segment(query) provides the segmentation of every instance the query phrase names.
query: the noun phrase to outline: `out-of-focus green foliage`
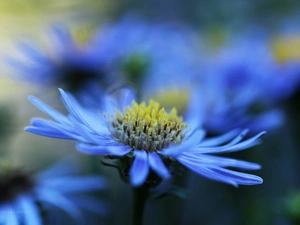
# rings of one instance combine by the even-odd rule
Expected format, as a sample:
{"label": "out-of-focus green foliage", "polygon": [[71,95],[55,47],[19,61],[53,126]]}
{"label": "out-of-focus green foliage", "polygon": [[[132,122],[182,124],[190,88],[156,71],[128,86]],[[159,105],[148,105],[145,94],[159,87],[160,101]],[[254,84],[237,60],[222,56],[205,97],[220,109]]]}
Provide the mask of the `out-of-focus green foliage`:
{"label": "out-of-focus green foliage", "polygon": [[294,225],[300,224],[300,192],[296,192],[292,194],[291,194],[286,201],[286,211],[288,218],[293,222],[291,223],[296,224]]}

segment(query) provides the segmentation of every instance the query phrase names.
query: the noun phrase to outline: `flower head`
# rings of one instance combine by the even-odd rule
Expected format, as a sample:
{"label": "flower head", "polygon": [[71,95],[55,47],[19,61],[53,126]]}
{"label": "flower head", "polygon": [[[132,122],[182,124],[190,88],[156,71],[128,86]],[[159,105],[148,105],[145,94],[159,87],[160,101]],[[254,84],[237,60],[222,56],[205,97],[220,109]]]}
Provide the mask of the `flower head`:
{"label": "flower head", "polygon": [[162,77],[163,75],[165,80],[172,79],[174,73],[180,75],[189,73],[195,74],[199,63],[197,59],[199,46],[198,37],[192,30],[182,24],[170,23],[162,23],[144,20],[133,15],[127,15],[120,20],[114,23],[108,24],[100,28],[99,32],[95,35],[94,40],[95,45],[94,52],[99,52],[106,56],[106,62],[113,65],[119,72],[139,86],[150,86],[160,84],[155,80],[151,79],[152,76]]}
{"label": "flower head", "polygon": [[168,147],[171,144],[180,144],[185,135],[181,132],[188,126],[182,121],[182,117],[177,116],[177,112],[174,107],[170,113],[165,112],[164,108],[160,108],[160,104],[150,99],[148,106],[145,102],[138,104],[134,101],[132,107],[128,106],[124,114],[119,111],[111,118],[112,132],[112,136],[117,140],[137,150],[144,150],[148,152],[153,152],[161,150]]}
{"label": "flower head", "polygon": [[[86,210],[102,214],[107,212],[102,202],[79,194],[86,192],[102,190],[106,185],[106,181],[102,178],[98,176],[74,176],[75,171],[70,164],[66,165],[63,161],[46,170],[35,175],[26,172],[22,169],[9,167],[1,167],[0,180],[0,220],[1,224],[10,225],[22,224],[27,225],[35,224],[36,225],[43,225],[45,219],[54,222],[56,214],[55,207],[69,214],[76,223],[81,224],[84,218],[81,211]],[[42,211],[46,212],[47,217],[43,219]],[[62,221],[55,221],[60,224]]]}
{"label": "flower head", "polygon": [[104,89],[104,87],[111,83],[112,77],[105,72],[106,65],[103,58],[91,50],[96,47],[89,42],[83,45],[79,45],[66,27],[62,25],[57,25],[50,27],[52,28],[49,33],[50,38],[50,42],[45,51],[35,45],[27,43],[22,43],[18,46],[19,54],[23,56],[20,60],[16,57],[6,57],[7,62],[17,73],[17,78],[28,82],[37,84],[43,87],[52,87],[63,86],[74,91],[75,92],[80,91],[92,82],[97,83]]}
{"label": "flower head", "polygon": [[78,150],[87,154],[95,154],[119,158],[127,163],[130,183],[134,186],[139,186],[146,182],[152,182],[153,173],[164,179],[170,177],[171,173],[168,165],[173,162],[178,162],[196,173],[209,178],[237,186],[241,184],[250,185],[262,183],[262,179],[256,176],[227,169],[226,167],[232,167],[251,170],[261,168],[258,164],[216,156],[208,155],[212,153],[221,153],[237,151],[248,148],[258,143],[258,139],[264,132],[244,141],[242,141],[247,132],[246,130],[240,132],[234,130],[219,137],[206,139],[205,132],[200,125],[200,121],[197,117],[197,109],[193,107],[196,100],[192,98],[186,118],[179,117],[175,108],[169,112],[164,110],[156,101],[136,103],[132,92],[124,89],[121,95],[123,100],[118,102],[113,98],[107,97],[105,114],[96,114],[92,111],[82,108],[72,95],[60,89],[63,102],[69,113],[68,117],[61,114],[32,96],[28,99],[44,112],[53,118],[56,122],[38,118],[31,120],[31,126],[26,128],[27,131],[40,135],[56,138],[70,139],[78,141],[77,146]]}
{"label": "flower head", "polygon": [[203,76],[202,84],[199,90],[203,95],[207,96],[202,104],[206,105],[205,127],[210,131],[215,133],[219,133],[235,127],[248,128],[256,132],[262,130],[273,130],[281,125],[284,120],[284,113],[278,106],[281,101],[291,96],[296,90],[299,84],[299,78],[300,64],[295,62],[289,62],[281,63],[277,60],[273,51],[272,51],[269,39],[263,38],[257,34],[256,39],[242,37],[236,38],[226,45],[221,48],[207,63],[206,72]]}

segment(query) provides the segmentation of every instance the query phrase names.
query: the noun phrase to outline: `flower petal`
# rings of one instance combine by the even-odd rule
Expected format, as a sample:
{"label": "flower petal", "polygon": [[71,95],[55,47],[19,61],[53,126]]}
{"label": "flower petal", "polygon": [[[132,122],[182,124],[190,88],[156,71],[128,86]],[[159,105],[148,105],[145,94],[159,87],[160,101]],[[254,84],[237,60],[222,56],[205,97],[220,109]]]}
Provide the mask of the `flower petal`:
{"label": "flower petal", "polygon": [[[234,145],[241,141],[246,135],[249,131],[248,129],[244,129],[241,133],[232,140],[227,144],[222,147],[229,147]],[[200,142],[199,147],[202,147],[202,143],[201,144]]]}
{"label": "flower petal", "polygon": [[92,196],[85,196],[75,195],[69,197],[72,202],[81,209],[96,213],[96,214],[100,215],[104,215],[110,213],[110,208],[108,203],[102,200],[99,200],[95,198]]}
{"label": "flower petal", "polygon": [[74,128],[67,125],[63,125],[56,123],[52,121],[39,118],[35,118],[31,120],[31,122],[32,126],[26,127],[25,126],[25,131],[26,131],[40,135],[45,136],[56,138],[60,138],[67,139],[85,141],[74,129]]}
{"label": "flower petal", "polygon": [[0,222],[1,224],[10,225],[19,225],[18,218],[15,212],[15,209],[9,204],[7,204],[1,207],[0,208]]}
{"label": "flower petal", "polygon": [[250,170],[257,170],[261,168],[260,164],[245,161],[222,157],[216,156],[207,155],[205,154],[197,155],[189,153],[184,153],[177,157],[178,161],[180,159],[185,159],[197,163],[209,166],[228,167],[233,167],[241,169]]}
{"label": "flower petal", "polygon": [[217,137],[212,138],[208,138],[201,142],[201,147],[207,147],[214,146],[225,143],[233,138],[237,135],[239,130],[237,129],[233,130],[232,130],[224,134]]}
{"label": "flower petal", "polygon": [[134,186],[138,186],[142,185],[145,181],[149,173],[150,167],[149,169],[149,164],[147,154],[144,150],[135,150],[134,154],[135,156],[135,157],[134,161],[131,167],[129,172],[130,176],[130,183]]}
{"label": "flower petal", "polygon": [[69,157],[64,157],[61,159],[56,163],[50,167],[43,171],[42,171],[37,174],[36,173],[36,178],[38,181],[39,182],[43,182],[43,180],[48,180],[53,178],[54,177],[56,178],[57,176],[66,177],[72,176],[80,172],[80,170],[78,166],[79,164],[78,158],[74,158],[73,156],[67,156]]}
{"label": "flower petal", "polygon": [[37,207],[33,201],[29,196],[20,196],[18,199],[18,204],[22,209],[22,210],[24,213],[24,224],[30,224],[41,225],[42,223],[42,219],[41,219],[39,211]]}
{"label": "flower petal", "polygon": [[104,146],[99,146],[91,145],[84,143],[79,142],[79,143],[76,144],[77,149],[81,152],[85,153],[86,154],[108,155],[122,156],[127,154],[128,153],[133,149],[128,146],[123,145],[115,146],[105,146],[105,144],[104,142]]}
{"label": "flower petal", "polygon": [[31,43],[19,42],[17,46],[19,51],[22,55],[24,55],[28,56],[30,60],[36,63],[38,64],[36,65],[46,65],[50,63],[50,61],[42,51]]}
{"label": "flower petal", "polygon": [[70,114],[74,116],[74,118],[96,133],[98,133],[102,134],[103,130],[103,125],[102,127],[103,121],[101,116],[99,116],[93,115],[92,112],[85,111],[80,105],[74,97],[70,94],[66,92],[61,89],[59,89],[62,99],[63,103],[70,113]]}
{"label": "flower petal", "polygon": [[258,138],[267,132],[265,132],[265,131],[258,134],[253,137],[241,142],[237,144],[233,144],[232,145],[233,141],[226,145],[215,147],[198,147],[190,149],[189,152],[196,154],[209,153],[225,153],[237,151],[246,149],[258,144],[259,142]]}
{"label": "flower petal", "polygon": [[70,52],[70,48],[75,48],[73,39],[70,33],[67,28],[62,25],[60,25],[56,24],[51,27],[51,32],[50,34],[53,44],[55,47],[58,54],[63,54],[66,49],[68,49]]}
{"label": "flower petal", "polygon": [[[86,192],[91,191],[103,190],[107,186],[107,182],[104,178],[97,176],[72,177],[68,177],[64,176],[66,177],[53,178],[53,179],[49,178],[48,180],[43,181],[42,185],[48,188],[58,189],[61,193],[72,193],[86,191]],[[69,185],[64,185],[67,183]]]}
{"label": "flower petal", "polygon": [[190,128],[192,132],[202,126],[204,118],[204,112],[207,110],[205,109],[204,108],[204,104],[199,104],[199,102],[202,102],[201,96],[203,96],[198,90],[194,89],[190,91],[191,92],[189,101],[185,115],[185,120],[189,125]]}
{"label": "flower petal", "polygon": [[35,134],[48,137],[54,138],[67,139],[74,140],[76,139],[72,138],[69,136],[53,130],[45,129],[34,127],[28,126],[30,127],[25,127],[25,131]]}
{"label": "flower petal", "polygon": [[36,190],[37,192],[37,199],[42,202],[45,202],[52,205],[57,207],[63,210],[69,214],[77,224],[81,224],[82,219],[82,215],[78,208],[68,199],[60,194],[61,193],[52,190],[48,190],[44,188],[40,188]]}
{"label": "flower petal", "polygon": [[[76,120],[71,114],[69,117],[74,127],[74,128],[79,134],[80,135],[90,143],[95,144],[99,144],[103,143],[103,137],[106,137],[108,134],[109,136],[109,131],[107,127],[103,127],[102,131],[104,132],[100,134],[100,132],[96,134],[89,129],[84,125]],[[99,132],[99,129],[98,130]]]}
{"label": "flower petal", "polygon": [[54,109],[41,101],[37,98],[33,96],[29,96],[28,99],[31,103],[32,103],[43,112],[51,117],[58,122],[63,124],[67,124],[70,125],[70,123],[67,117]]}
{"label": "flower petal", "polygon": [[152,153],[148,153],[149,164],[152,169],[162,178],[165,179],[170,177],[170,175],[169,171],[165,165],[160,157],[154,152]]}
{"label": "flower petal", "polygon": [[189,137],[186,137],[180,145],[173,145],[161,151],[160,154],[170,156],[174,156],[174,157],[185,151],[188,151],[188,149],[192,148],[200,142],[202,141],[205,136],[206,132],[204,130],[200,129],[197,129],[199,130],[195,130]]}
{"label": "flower petal", "polygon": [[193,161],[186,159],[179,158],[178,161],[185,166],[196,173],[210,179],[230,184],[234,186],[237,186],[241,184],[244,185],[253,185],[260,184],[264,181],[260,177],[253,175],[244,173],[233,171],[227,169],[216,167],[211,166],[203,164],[196,163]]}
{"label": "flower petal", "polygon": [[120,107],[121,109],[126,108],[126,107],[131,105],[132,103],[136,98],[136,96],[134,90],[130,88],[123,88],[121,91],[120,95],[121,97],[121,105]]}

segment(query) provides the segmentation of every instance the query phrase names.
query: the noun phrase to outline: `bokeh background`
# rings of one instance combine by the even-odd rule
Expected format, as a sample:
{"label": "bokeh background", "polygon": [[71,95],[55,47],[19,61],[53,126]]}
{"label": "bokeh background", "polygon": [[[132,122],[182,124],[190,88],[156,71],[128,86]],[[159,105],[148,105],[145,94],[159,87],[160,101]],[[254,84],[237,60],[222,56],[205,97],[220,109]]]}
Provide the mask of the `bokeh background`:
{"label": "bokeh background", "polygon": [[[16,0],[10,1],[0,0],[0,50],[2,58],[8,55],[18,54],[16,43],[24,41],[36,42],[40,46],[46,46],[48,38],[47,29],[54,24],[62,24],[68,28],[78,43],[83,43],[105,24],[117,22],[127,15],[135,15],[150,23],[173,23],[188,27],[205,48],[194,57],[204,59],[198,63],[206,67],[206,59],[210,59],[213,66],[214,53],[228,42],[234,47],[236,39],[245,38],[246,43],[252,44],[260,41],[261,36],[267,35],[272,41],[280,39],[289,31],[294,35],[292,41],[287,40],[286,43],[294,43],[292,57],[300,59],[300,2],[295,0],[263,0],[259,1],[247,0],[234,0],[230,1],[216,0],[207,1],[197,0],[138,0],[59,0],[48,1],[40,0]],[[247,151],[235,153],[229,156],[256,162],[262,165],[262,169],[254,173],[264,178],[264,184],[256,186],[242,186],[238,188],[208,180],[186,171],[183,179],[176,181],[186,191],[148,202],[145,214],[145,224],[170,225],[182,224],[219,225],[281,225],[300,224],[300,117],[300,93],[296,85],[288,96],[275,103],[284,113],[284,119],[280,126],[270,130],[262,139],[262,144]],[[0,140],[0,154],[2,158],[31,171],[40,171],[63,157],[72,155],[80,160],[83,173],[100,173],[110,180],[110,188],[100,197],[106,199],[111,205],[112,214],[98,218],[99,224],[129,224],[131,213],[130,209],[131,197],[129,185],[122,182],[116,170],[102,165],[98,157],[83,155],[76,152],[72,141],[58,140],[35,136],[24,131],[31,117],[44,116],[27,99],[27,95],[36,95],[55,108],[62,110],[56,89],[46,91],[34,83],[19,81],[4,61],[0,63]],[[297,83],[282,71],[283,83]],[[253,54],[250,46],[249,55]],[[187,74],[182,74],[182,81]],[[264,84],[271,87],[272,83]]]}

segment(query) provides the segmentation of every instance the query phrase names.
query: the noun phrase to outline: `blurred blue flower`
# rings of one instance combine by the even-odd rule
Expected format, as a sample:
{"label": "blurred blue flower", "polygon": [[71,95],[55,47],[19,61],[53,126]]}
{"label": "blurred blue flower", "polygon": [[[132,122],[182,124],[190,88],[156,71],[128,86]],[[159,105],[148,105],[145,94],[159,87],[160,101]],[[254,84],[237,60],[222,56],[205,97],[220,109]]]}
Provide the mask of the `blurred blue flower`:
{"label": "blurred blue flower", "polygon": [[156,101],[150,100],[148,105],[144,102],[139,104],[134,101],[135,97],[131,90],[125,89],[120,91],[120,101],[107,95],[104,114],[97,114],[82,107],[72,95],[61,90],[62,101],[69,112],[67,116],[56,111],[33,96],[28,97],[30,101],[45,113],[52,117],[55,121],[38,118],[32,119],[30,127],[26,127],[26,131],[40,135],[55,138],[69,139],[78,141],[77,146],[78,151],[88,154],[93,154],[113,157],[119,157],[127,162],[130,182],[133,186],[141,186],[153,172],[163,179],[171,177],[168,165],[172,162],[177,161],[194,172],[208,178],[230,184],[235,186],[259,184],[263,182],[260,177],[227,169],[228,166],[248,170],[255,170],[261,168],[258,164],[210,155],[210,153],[226,153],[245,149],[255,145],[259,142],[258,138],[265,133],[264,131],[249,139],[242,141],[248,130],[240,131],[234,130],[221,136],[213,138],[205,138],[205,132],[201,127],[198,110],[195,106],[197,98],[191,98],[185,118],[178,116],[175,107],[168,113]]}
{"label": "blurred blue flower", "polygon": [[111,74],[106,73],[105,55],[101,59],[101,55],[93,50],[94,46],[89,42],[80,45],[71,34],[69,30],[62,25],[55,25],[51,27],[49,35],[50,42],[47,50],[43,51],[38,47],[32,44],[26,43],[20,43],[18,47],[19,53],[24,56],[19,59],[16,56],[12,57],[6,57],[6,61],[17,73],[16,77],[20,79],[28,82],[37,84],[43,87],[55,87],[62,86],[74,91],[88,90],[91,82],[96,83],[104,89],[108,85],[116,78]]}
{"label": "blurred blue flower", "polygon": [[[83,193],[102,190],[107,186],[106,180],[98,176],[79,176],[75,175],[75,171],[74,165],[66,164],[63,160],[50,168],[35,175],[29,174],[20,169],[15,169],[11,168],[7,170],[1,171],[0,194],[0,223],[7,225],[15,225],[19,224],[30,225],[37,225],[44,224],[45,220],[49,221],[52,224],[60,224],[65,221],[58,221],[58,215],[56,209],[60,209],[69,215],[77,225],[87,220],[82,213],[83,210],[103,215],[108,212],[104,203],[99,200],[90,197],[82,195]],[[46,217],[43,219],[43,213]]]}
{"label": "blurred blue flower", "polygon": [[237,127],[248,128],[255,132],[261,130],[271,130],[281,125],[284,119],[284,114],[278,105],[281,101],[288,98],[295,92],[299,85],[300,77],[300,64],[289,62],[282,64],[277,61],[267,40],[258,38],[253,39],[247,38],[235,39],[229,44],[220,49],[216,54],[208,60],[206,72],[203,76],[203,83],[199,90],[203,95],[207,96],[202,103],[207,105],[207,111],[205,121],[205,126],[209,131],[216,132],[222,132]]}
{"label": "blurred blue flower", "polygon": [[200,46],[199,36],[190,28],[180,23],[162,23],[144,20],[134,15],[127,15],[120,20],[114,23],[104,25],[94,37],[94,46],[98,47],[93,50],[106,56],[107,64],[112,64],[116,66],[118,72],[136,83],[138,87],[151,87],[155,85],[161,85],[162,82],[153,82],[152,76],[163,77],[164,81],[171,81],[175,74],[182,76],[188,73],[195,75],[199,67],[199,57],[198,53]]}

